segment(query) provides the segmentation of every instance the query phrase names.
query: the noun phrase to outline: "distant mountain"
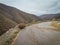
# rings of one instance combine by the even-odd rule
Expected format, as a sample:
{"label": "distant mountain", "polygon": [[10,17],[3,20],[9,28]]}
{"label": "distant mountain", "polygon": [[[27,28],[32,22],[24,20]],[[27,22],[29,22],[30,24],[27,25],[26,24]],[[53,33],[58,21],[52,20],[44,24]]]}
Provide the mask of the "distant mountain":
{"label": "distant mountain", "polygon": [[25,23],[29,23],[35,21],[35,22],[40,20],[41,19],[36,16],[35,15],[26,13],[16,8],[9,6],[8,6],[4,4],[1,4],[0,2],[0,36],[2,32],[3,34],[5,32],[10,28],[11,28],[20,23],[24,22]]}
{"label": "distant mountain", "polygon": [[56,13],[58,14],[48,14],[42,15],[40,16],[41,20],[60,20],[60,13]]}

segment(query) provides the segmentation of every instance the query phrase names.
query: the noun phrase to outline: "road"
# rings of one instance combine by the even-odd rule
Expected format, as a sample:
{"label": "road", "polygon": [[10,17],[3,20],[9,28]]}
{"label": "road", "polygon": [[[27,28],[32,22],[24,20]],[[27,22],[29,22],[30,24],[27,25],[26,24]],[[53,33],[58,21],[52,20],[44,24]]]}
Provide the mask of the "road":
{"label": "road", "polygon": [[42,22],[44,23],[35,24],[27,27],[20,32],[19,35],[14,43],[14,45],[60,45],[60,31],[57,31],[58,29],[52,26],[51,27],[51,22]]}

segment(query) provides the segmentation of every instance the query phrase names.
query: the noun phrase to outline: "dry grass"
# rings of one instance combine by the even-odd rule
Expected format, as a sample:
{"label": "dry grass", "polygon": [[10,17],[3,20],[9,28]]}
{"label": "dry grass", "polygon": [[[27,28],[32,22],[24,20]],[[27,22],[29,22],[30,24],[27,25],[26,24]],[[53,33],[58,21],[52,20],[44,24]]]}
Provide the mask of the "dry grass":
{"label": "dry grass", "polygon": [[17,35],[20,30],[10,29],[10,30],[6,32],[6,33],[1,36],[0,37],[0,45],[10,45],[13,41],[14,39]]}
{"label": "dry grass", "polygon": [[60,22],[56,21],[53,21],[51,25],[59,29],[60,29],[60,23],[59,25]]}

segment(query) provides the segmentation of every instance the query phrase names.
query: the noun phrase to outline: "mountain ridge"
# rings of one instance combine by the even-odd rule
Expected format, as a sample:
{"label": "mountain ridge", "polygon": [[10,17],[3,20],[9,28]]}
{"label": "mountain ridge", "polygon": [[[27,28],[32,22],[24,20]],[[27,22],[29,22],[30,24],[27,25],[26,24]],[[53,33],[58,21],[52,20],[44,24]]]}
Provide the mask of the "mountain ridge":
{"label": "mountain ridge", "polygon": [[57,20],[60,18],[60,13],[56,13],[58,14],[45,14],[40,16],[39,18],[42,20],[54,20],[52,19]]}
{"label": "mountain ridge", "polygon": [[[40,20],[40,18],[38,18],[38,17],[32,14],[26,13],[14,7],[13,7],[0,3],[0,28],[1,29],[0,32],[4,33],[4,32],[8,31],[9,28],[13,28],[16,25],[20,23],[30,23],[34,21],[35,22]],[[5,28],[3,28],[4,26]],[[6,21],[6,20],[8,20]],[[1,17],[2,17],[2,18]],[[5,21],[4,21],[5,20]],[[8,23],[9,22],[9,23]],[[2,24],[3,24],[3,25]],[[12,25],[11,25],[12,24]],[[2,25],[2,26],[1,25]],[[7,26],[6,26],[7,25]],[[13,25],[14,25],[14,26]],[[8,28],[7,28],[8,27]]]}

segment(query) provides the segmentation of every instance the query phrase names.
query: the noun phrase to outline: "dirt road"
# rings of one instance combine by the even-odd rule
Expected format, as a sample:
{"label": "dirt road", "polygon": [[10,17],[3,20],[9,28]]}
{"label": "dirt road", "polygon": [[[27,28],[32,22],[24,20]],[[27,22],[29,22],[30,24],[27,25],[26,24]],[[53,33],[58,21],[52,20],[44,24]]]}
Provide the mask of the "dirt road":
{"label": "dirt road", "polygon": [[60,31],[57,31],[58,29],[52,26],[51,27],[51,22],[45,22],[37,24],[27,27],[20,32],[19,35],[14,43],[14,45],[60,45]]}

